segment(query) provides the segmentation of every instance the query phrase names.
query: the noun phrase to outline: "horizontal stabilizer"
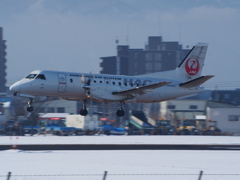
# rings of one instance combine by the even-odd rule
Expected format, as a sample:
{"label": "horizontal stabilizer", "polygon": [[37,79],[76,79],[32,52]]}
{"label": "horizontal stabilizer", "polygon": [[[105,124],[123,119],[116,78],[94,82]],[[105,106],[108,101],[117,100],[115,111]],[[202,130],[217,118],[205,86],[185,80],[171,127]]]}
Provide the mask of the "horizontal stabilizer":
{"label": "horizontal stabilizer", "polygon": [[187,88],[196,87],[202,84],[211,78],[215,76],[212,75],[207,75],[209,76],[202,76],[192,80],[179,84],[180,88],[181,87]]}
{"label": "horizontal stabilizer", "polygon": [[111,94],[116,95],[128,95],[137,94],[141,95],[147,93],[149,90],[156,89],[156,88],[164,86],[172,82],[161,81],[163,82],[160,82],[152,84],[139,87],[134,88],[121,91],[114,92]]}

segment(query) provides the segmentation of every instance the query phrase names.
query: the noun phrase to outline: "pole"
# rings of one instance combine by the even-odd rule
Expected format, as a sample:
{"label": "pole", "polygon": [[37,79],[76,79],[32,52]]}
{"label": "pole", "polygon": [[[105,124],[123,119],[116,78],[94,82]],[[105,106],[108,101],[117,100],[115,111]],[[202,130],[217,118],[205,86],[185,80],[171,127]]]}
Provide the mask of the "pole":
{"label": "pole", "polygon": [[104,171],[104,173],[103,180],[106,180],[107,172],[108,171]]}
{"label": "pole", "polygon": [[7,180],[10,180],[11,174],[11,172],[8,172]]}
{"label": "pole", "polygon": [[203,171],[200,171],[199,177],[198,180],[201,180],[201,176],[202,178]]}

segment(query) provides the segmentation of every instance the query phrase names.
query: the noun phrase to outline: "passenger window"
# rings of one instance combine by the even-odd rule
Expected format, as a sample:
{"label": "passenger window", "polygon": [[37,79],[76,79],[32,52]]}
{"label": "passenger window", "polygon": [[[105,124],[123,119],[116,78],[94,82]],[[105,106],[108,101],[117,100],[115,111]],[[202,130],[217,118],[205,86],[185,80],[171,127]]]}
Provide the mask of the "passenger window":
{"label": "passenger window", "polygon": [[127,83],[125,81],[124,85],[127,86]]}
{"label": "passenger window", "polygon": [[107,82],[106,80],[106,84],[109,84],[108,80]]}
{"label": "passenger window", "polygon": [[95,83],[96,83],[96,80],[92,81]]}
{"label": "passenger window", "polygon": [[71,84],[73,81],[71,78],[70,80]]}
{"label": "passenger window", "polygon": [[121,86],[121,82],[119,82],[119,86]]}
{"label": "passenger window", "polygon": [[115,82],[113,82],[113,85],[115,85]]}
{"label": "passenger window", "polygon": [[35,78],[38,79],[46,80],[45,76],[43,74],[40,74]]}
{"label": "passenger window", "polygon": [[130,83],[130,86],[133,87],[133,83]]}
{"label": "passenger window", "polygon": [[102,81],[99,82],[102,83]]}
{"label": "passenger window", "polygon": [[31,79],[35,78],[37,74],[30,74],[25,78]]}

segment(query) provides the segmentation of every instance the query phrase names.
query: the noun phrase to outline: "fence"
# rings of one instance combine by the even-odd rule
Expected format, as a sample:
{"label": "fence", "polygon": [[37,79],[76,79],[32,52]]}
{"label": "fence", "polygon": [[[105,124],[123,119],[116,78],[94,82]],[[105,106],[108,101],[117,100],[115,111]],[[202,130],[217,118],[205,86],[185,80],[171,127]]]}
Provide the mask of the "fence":
{"label": "fence", "polygon": [[196,176],[196,180],[201,180],[203,176],[227,176],[229,179],[229,176],[236,176],[240,176],[240,174],[203,174],[203,170],[202,172],[201,170],[199,174],[108,174],[108,172],[106,171],[102,174],[65,174],[41,175],[14,175],[10,172],[9,171],[7,175],[0,175],[0,178],[4,178],[4,176],[7,180],[11,180],[11,177],[21,177],[25,178],[28,177],[32,178],[34,177],[38,178],[42,177],[43,178],[50,177],[54,177],[55,180],[58,177],[73,177],[73,176],[78,177],[89,176],[87,177],[94,176],[98,176],[100,180],[100,179],[105,180],[107,179],[107,176],[124,176],[126,180],[126,176],[163,176]]}

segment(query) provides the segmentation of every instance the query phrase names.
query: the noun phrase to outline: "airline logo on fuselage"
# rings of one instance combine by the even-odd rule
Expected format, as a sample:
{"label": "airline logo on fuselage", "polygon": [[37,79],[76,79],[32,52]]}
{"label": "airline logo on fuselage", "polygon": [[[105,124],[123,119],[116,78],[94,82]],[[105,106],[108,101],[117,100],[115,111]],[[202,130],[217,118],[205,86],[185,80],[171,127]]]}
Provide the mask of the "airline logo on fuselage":
{"label": "airline logo on fuselage", "polygon": [[199,61],[195,58],[190,58],[186,61],[185,68],[186,72],[190,75],[192,76],[196,75],[199,71],[200,69],[200,65]]}

